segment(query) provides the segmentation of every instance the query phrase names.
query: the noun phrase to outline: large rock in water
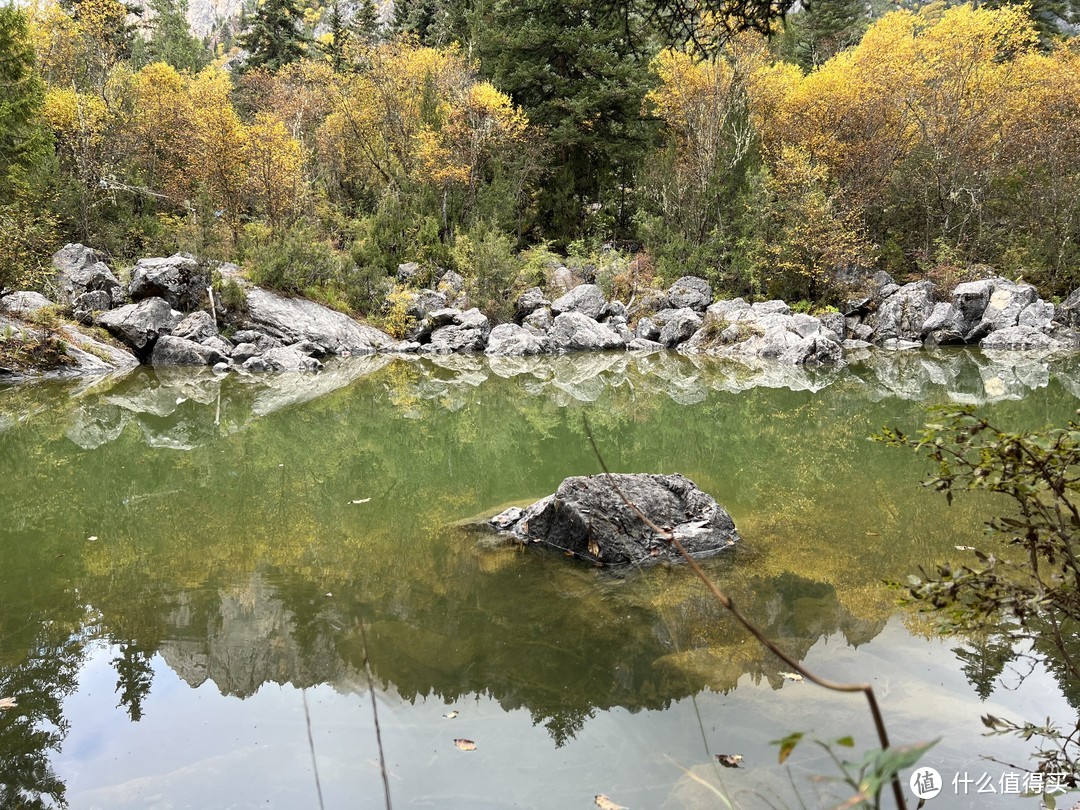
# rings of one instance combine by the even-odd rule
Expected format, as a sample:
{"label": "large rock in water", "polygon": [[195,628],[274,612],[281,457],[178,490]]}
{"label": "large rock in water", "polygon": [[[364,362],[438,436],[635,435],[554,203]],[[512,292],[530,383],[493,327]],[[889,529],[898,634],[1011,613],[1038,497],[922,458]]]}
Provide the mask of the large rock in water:
{"label": "large rock in water", "polygon": [[370,326],[356,322],[344,314],[305,299],[285,298],[260,288],[253,288],[248,293],[247,298],[250,320],[258,329],[288,344],[307,340],[324,347],[329,353],[340,354],[347,351],[353,354],[369,354],[394,343],[393,338]]}
{"label": "large rock in water", "polygon": [[695,557],[710,556],[732,546],[739,538],[730,515],[711,497],[682,475],[616,474],[566,478],[555,492],[525,509],[514,507],[491,519],[487,525],[499,532],[509,532],[518,542],[541,545],[605,567],[679,560],[681,556],[671,543],[648,526],[626,501],[630,502],[660,528],[671,529],[689,554]]}

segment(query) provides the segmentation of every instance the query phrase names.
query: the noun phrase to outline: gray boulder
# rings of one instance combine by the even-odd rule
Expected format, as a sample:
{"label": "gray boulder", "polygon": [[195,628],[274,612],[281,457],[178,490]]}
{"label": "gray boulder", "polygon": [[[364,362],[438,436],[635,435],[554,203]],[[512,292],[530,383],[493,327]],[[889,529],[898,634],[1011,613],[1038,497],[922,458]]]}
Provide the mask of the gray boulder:
{"label": "gray boulder", "polygon": [[394,339],[374,327],[356,322],[344,314],[307,300],[282,297],[258,287],[247,292],[249,318],[255,327],[287,344],[308,340],[323,346],[332,354],[370,354],[393,343]]}
{"label": "gray boulder", "polygon": [[657,526],[670,530],[692,558],[708,557],[733,546],[740,539],[730,515],[709,496],[682,475],[618,474],[566,478],[556,492],[525,509],[508,510],[489,521],[489,527],[525,544],[549,548],[599,566],[643,565],[661,561],[674,562],[683,559],[670,540],[654,531],[627,502],[631,503]]}
{"label": "gray boulder", "polygon": [[182,320],[182,315],[174,310],[164,298],[146,298],[136,304],[129,304],[119,308],[102,313],[97,317],[96,322],[140,353],[149,354],[160,335],[169,333]]}
{"label": "gray boulder", "polygon": [[1028,326],[1021,326],[1017,325],[993,331],[980,342],[980,348],[992,350],[1052,351],[1066,348],[1065,344],[1058,341],[1039,330]]}
{"label": "gray boulder", "polygon": [[712,302],[712,287],[705,279],[693,276],[686,276],[677,280],[667,291],[668,305],[672,308],[677,309],[688,308],[699,311],[704,311]]}
{"label": "gray boulder", "polygon": [[21,318],[28,317],[47,307],[52,306],[52,302],[39,293],[30,291],[21,291],[12,293],[0,298],[0,313],[6,314]]}
{"label": "gray boulder", "polygon": [[592,319],[598,319],[607,306],[607,302],[600,288],[592,284],[581,284],[552,302],[551,309],[556,316],[565,313],[578,312]]}
{"label": "gray boulder", "polygon": [[444,293],[446,295],[449,302],[458,302],[463,301],[468,298],[465,293],[465,280],[463,276],[451,270],[444,273],[437,284],[437,291]]}
{"label": "gray boulder", "polygon": [[398,265],[396,276],[398,282],[407,283],[413,280],[419,273],[420,267],[417,262],[407,262]]}
{"label": "gray boulder", "polygon": [[846,336],[846,321],[843,315],[838,312],[830,312],[818,316],[818,319],[824,327],[830,331],[835,337],[837,341],[843,341]]}
{"label": "gray boulder", "polygon": [[445,293],[429,289],[423,289],[413,294],[406,308],[406,314],[419,321],[425,318],[432,312],[447,307],[447,297]]}
{"label": "gray boulder", "polygon": [[485,353],[489,355],[514,356],[520,356],[541,354],[547,351],[547,340],[536,335],[524,327],[510,323],[499,325],[492,329],[488,337]]}
{"label": "gray boulder", "polygon": [[256,353],[283,346],[284,345],[281,341],[258,330],[246,329],[235,331],[232,337],[234,343],[238,345],[243,344],[251,344],[257,349]]}
{"label": "gray boulder", "polygon": [[547,334],[553,324],[553,317],[550,308],[546,307],[541,307],[531,313],[523,319],[522,324],[524,328],[539,336],[543,336]]}
{"label": "gray boulder", "polygon": [[136,302],[151,297],[160,297],[169,302],[172,307],[186,312],[196,309],[204,298],[209,281],[207,270],[188,254],[179,253],[170,257],[140,259],[134,268],[128,290],[131,299]]}
{"label": "gray boulder", "polygon": [[515,321],[520,323],[529,315],[535,311],[544,307],[548,307],[550,303],[542,291],[539,287],[533,287],[522,293],[517,299],[515,303]]}
{"label": "gray boulder", "polygon": [[433,332],[429,343],[420,347],[421,353],[444,354],[449,354],[461,352],[479,352],[485,349],[485,333],[480,329],[470,326],[452,324],[440,327]]}
{"label": "gray boulder", "polygon": [[669,317],[660,332],[659,341],[665,347],[672,348],[689,339],[702,325],[702,319],[693,309],[686,307],[675,311],[673,315]]}
{"label": "gray boulder", "polygon": [[628,351],[641,352],[653,352],[663,350],[664,346],[659,342],[641,338],[635,338],[627,344]]}
{"label": "gray boulder", "polygon": [[103,290],[91,290],[78,295],[71,301],[72,314],[73,318],[84,325],[92,324],[97,313],[109,310],[114,306],[114,301],[110,292]]}
{"label": "gray boulder", "polygon": [[263,350],[253,343],[245,342],[237,344],[232,351],[231,356],[234,361],[241,364],[253,357],[261,355]]}
{"label": "gray boulder", "polygon": [[625,344],[622,338],[618,333],[607,326],[599,323],[582,313],[575,312],[565,312],[556,316],[548,336],[553,352],[589,351],[623,348]]}
{"label": "gray boulder", "polygon": [[650,317],[643,317],[638,322],[634,331],[635,338],[654,342],[658,342],[662,331]]}
{"label": "gray boulder", "polygon": [[938,302],[935,306],[921,328],[922,339],[929,345],[952,345],[964,343],[965,337],[970,328],[962,311],[954,303]]}
{"label": "gray boulder", "polygon": [[974,325],[965,337],[968,343],[980,342],[987,335],[995,331],[1017,326],[1022,312],[1038,300],[1037,290],[1030,284],[1013,282],[998,278],[985,280],[993,286],[986,306],[978,323]]}
{"label": "gray boulder", "polygon": [[994,289],[996,279],[990,278],[959,284],[954,288],[952,296],[952,305],[957,310],[962,328],[965,335],[981,321]]}
{"label": "gray boulder", "polygon": [[228,361],[228,356],[210,347],[204,346],[191,340],[173,335],[162,335],[156,342],[150,357],[150,364],[156,366],[189,366],[214,365],[218,363]]}
{"label": "gray boulder", "polygon": [[934,310],[934,284],[928,281],[922,281],[907,284],[899,288],[881,302],[877,310],[866,321],[874,330],[874,340],[879,343],[892,338],[908,340],[921,340],[923,333],[923,326]]}
{"label": "gray boulder", "polygon": [[213,317],[206,311],[199,310],[188,315],[172,330],[171,334],[177,337],[183,338],[193,342],[200,343],[206,339],[217,335],[217,329]]}
{"label": "gray boulder", "polygon": [[1057,309],[1057,316],[1061,323],[1070,327],[1080,327],[1080,287],[1072,292],[1070,294]]}
{"label": "gray boulder", "polygon": [[68,244],[55,253],[52,260],[56,273],[57,301],[64,305],[70,305],[78,296],[90,291],[102,291],[109,295],[111,306],[119,305],[123,298],[123,289],[118,280],[107,265],[102,262],[102,255],[96,251],[81,244]]}
{"label": "gray boulder", "polygon": [[323,365],[319,360],[310,357],[293,347],[289,346],[271,349],[261,355],[249,358],[242,365],[243,370],[251,372],[314,372],[322,369]]}

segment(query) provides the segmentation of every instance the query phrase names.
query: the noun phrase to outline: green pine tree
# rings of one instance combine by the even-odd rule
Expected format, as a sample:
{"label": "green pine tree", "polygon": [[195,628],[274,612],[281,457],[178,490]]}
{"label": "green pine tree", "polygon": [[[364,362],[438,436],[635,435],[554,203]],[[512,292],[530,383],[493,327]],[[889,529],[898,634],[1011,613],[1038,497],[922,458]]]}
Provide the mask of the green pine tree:
{"label": "green pine tree", "polygon": [[789,18],[783,49],[787,57],[792,59],[805,69],[810,70],[822,64],[844,49],[858,44],[869,23],[869,10],[864,0],[814,0],[808,7]]}
{"label": "green pine tree", "polygon": [[600,215],[609,226],[609,235],[617,232],[630,221],[626,191],[646,147],[648,131],[641,117],[642,100],[648,87],[648,54],[633,52],[625,22],[596,14],[590,0],[496,0],[475,22],[483,72],[525,110],[531,122],[544,130],[549,149],[548,176],[539,195],[539,226],[546,236],[562,241],[580,237]]}
{"label": "green pine tree", "polygon": [[299,60],[305,56],[306,44],[302,30],[303,14],[297,0],[264,0],[256,9],[251,19],[249,28],[240,38],[240,45],[250,53],[243,69],[265,68],[274,72],[285,65]]}
{"label": "green pine tree", "polygon": [[149,38],[137,40],[133,48],[132,61],[136,67],[160,61],[165,62],[180,70],[199,71],[209,63],[211,56],[204,44],[191,33],[187,20],[188,0],[150,0],[149,6],[155,16],[149,21]]}
{"label": "green pine tree", "polygon": [[45,158],[48,144],[46,132],[39,117],[44,92],[42,82],[34,70],[34,53],[28,37],[26,16],[12,5],[0,6],[0,204],[11,202],[16,193],[24,189],[29,172]]}

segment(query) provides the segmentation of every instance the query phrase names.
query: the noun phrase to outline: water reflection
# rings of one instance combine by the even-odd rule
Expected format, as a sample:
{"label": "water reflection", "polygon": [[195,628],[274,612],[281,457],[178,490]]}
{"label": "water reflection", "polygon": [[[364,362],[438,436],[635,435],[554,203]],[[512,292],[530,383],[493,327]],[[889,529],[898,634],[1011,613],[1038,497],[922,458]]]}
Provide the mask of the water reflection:
{"label": "water reflection", "polygon": [[[523,708],[558,747],[568,745],[596,713],[661,711],[705,690],[724,694],[753,683],[781,689],[783,667],[743,637],[682,567],[612,576],[553,557],[480,547],[455,522],[551,492],[566,475],[596,471],[577,411],[585,410],[615,470],[685,473],[730,509],[746,542],[734,555],[710,562],[710,571],[766,631],[799,658],[833,638],[855,648],[876,639],[895,609],[881,582],[955,553],[955,546],[977,536],[985,502],[975,499],[950,509],[916,485],[924,469],[916,460],[864,441],[881,424],[918,425],[924,400],[978,401],[1019,427],[1059,421],[1073,414],[1080,382],[1070,363],[957,351],[873,354],[843,371],[740,367],[697,356],[606,354],[545,358],[348,359],[317,375],[217,376],[207,372],[138,370],[120,377],[5,389],[0,395],[0,508],[7,519],[0,536],[6,576],[0,579],[0,697],[17,696],[20,712],[0,714],[0,762],[30,762],[16,790],[46,805],[64,791],[50,764],[75,717],[63,717],[64,697],[76,686],[89,641],[107,640],[118,702],[132,721],[145,721],[157,660],[195,691],[248,699],[270,683],[306,688],[328,683],[343,695],[366,691],[359,623],[366,625],[376,688],[411,703],[432,695],[446,704],[483,695],[510,713]],[[986,670],[983,654],[971,666],[973,675]]]}

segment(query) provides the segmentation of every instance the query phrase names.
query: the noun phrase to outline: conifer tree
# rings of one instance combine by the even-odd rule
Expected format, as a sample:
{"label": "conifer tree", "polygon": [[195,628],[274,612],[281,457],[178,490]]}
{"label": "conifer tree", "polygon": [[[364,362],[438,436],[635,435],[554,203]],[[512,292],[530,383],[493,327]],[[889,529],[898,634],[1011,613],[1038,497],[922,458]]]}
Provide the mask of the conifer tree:
{"label": "conifer tree", "polygon": [[196,72],[208,64],[210,55],[203,43],[192,35],[187,20],[188,0],[150,0],[149,7],[154,12],[149,24],[149,37],[145,40],[139,39],[135,42],[132,59],[136,67],[156,62],[165,62],[180,70]]}
{"label": "conifer tree", "polygon": [[297,0],[264,0],[254,11],[248,30],[240,37],[240,45],[250,53],[243,69],[266,68],[273,71],[304,57],[306,49],[302,29],[303,13]]}
{"label": "conifer tree", "polygon": [[579,237],[589,211],[599,211],[609,221],[624,226],[630,213],[625,207],[624,189],[632,183],[632,174],[644,150],[647,132],[640,113],[648,82],[648,56],[633,52],[624,22],[596,16],[591,0],[496,0],[476,22],[482,70],[525,111],[531,123],[544,129],[549,146],[550,177],[539,200],[540,228],[552,239],[567,240]]}
{"label": "conifer tree", "polygon": [[28,38],[26,16],[12,5],[0,6],[0,204],[10,202],[22,183],[27,171],[44,157],[46,145],[45,134],[38,115],[43,99],[43,87],[40,79],[34,71],[34,54]]}

